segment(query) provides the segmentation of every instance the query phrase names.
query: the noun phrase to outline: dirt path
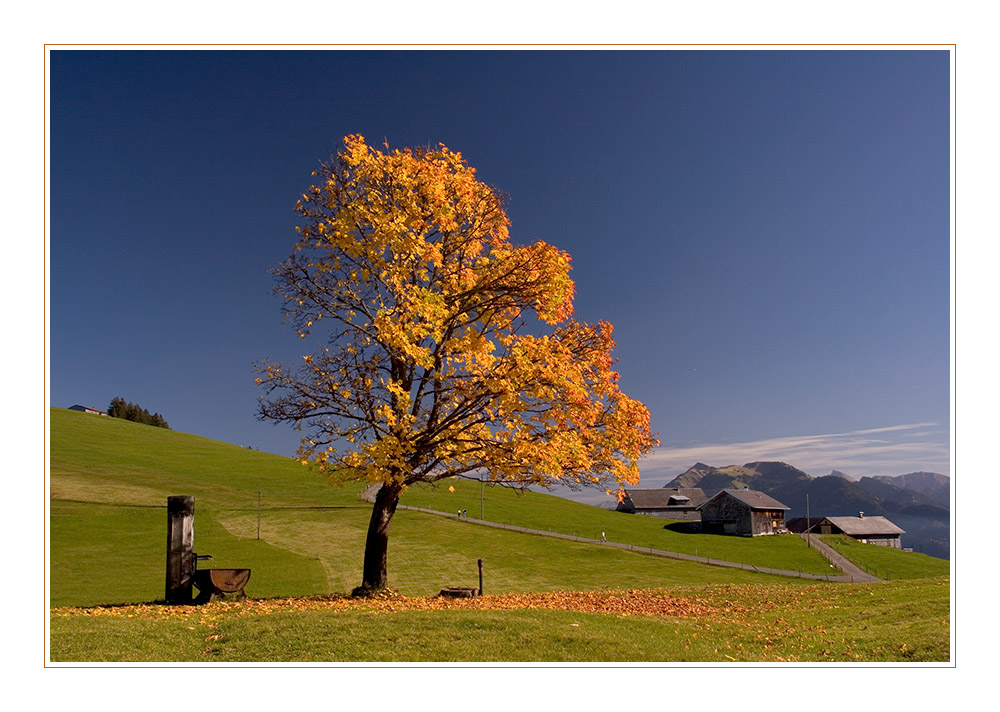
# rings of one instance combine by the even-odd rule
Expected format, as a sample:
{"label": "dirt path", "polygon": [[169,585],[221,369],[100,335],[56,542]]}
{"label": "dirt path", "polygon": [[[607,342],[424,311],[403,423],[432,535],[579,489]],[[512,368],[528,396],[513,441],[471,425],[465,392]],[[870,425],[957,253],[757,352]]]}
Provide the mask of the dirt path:
{"label": "dirt path", "polygon": [[881,581],[881,579],[871,575],[858,567],[834,549],[812,534],[802,533],[801,537],[826,558],[830,561],[833,566],[841,570],[850,581],[864,583]]}

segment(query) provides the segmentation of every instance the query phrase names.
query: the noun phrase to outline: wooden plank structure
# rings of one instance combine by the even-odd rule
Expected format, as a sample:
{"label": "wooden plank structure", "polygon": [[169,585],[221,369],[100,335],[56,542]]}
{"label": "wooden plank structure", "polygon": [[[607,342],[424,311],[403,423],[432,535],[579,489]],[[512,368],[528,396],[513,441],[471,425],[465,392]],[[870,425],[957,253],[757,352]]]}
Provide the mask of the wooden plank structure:
{"label": "wooden plank structure", "polygon": [[701,516],[697,509],[707,498],[702,488],[660,488],[648,489],[626,488],[623,500],[617,506],[616,511],[664,518],[693,521],[699,521]]}
{"label": "wooden plank structure", "polygon": [[[250,577],[251,569],[197,569],[197,561],[211,559],[210,555],[198,556],[193,552],[194,530],[194,496],[170,496],[167,501],[168,521],[165,599],[168,605],[180,605],[199,604],[223,598],[245,598],[244,588]],[[198,597],[192,600],[193,586],[199,589]]]}
{"label": "wooden plank structure", "polygon": [[170,496],[167,501],[168,524],[165,598],[167,605],[182,605],[191,603],[193,576],[196,566],[195,555],[193,551],[194,527],[194,496]]}
{"label": "wooden plank structure", "polygon": [[865,516],[863,511],[857,517],[843,516],[824,517],[812,531],[816,534],[844,534],[864,543],[896,548],[901,548],[901,536],[905,531],[883,516]]}
{"label": "wooden plank structure", "polygon": [[245,598],[244,588],[250,577],[251,569],[218,569],[205,569],[196,571],[193,580],[194,586],[199,589],[199,594],[194,600],[195,604],[205,603],[221,599]]}
{"label": "wooden plank structure", "polygon": [[729,489],[721,491],[700,505],[699,510],[701,514],[702,530],[707,533],[716,533],[751,537],[776,534],[786,532],[784,514],[790,508],[762,492],[757,491]]}

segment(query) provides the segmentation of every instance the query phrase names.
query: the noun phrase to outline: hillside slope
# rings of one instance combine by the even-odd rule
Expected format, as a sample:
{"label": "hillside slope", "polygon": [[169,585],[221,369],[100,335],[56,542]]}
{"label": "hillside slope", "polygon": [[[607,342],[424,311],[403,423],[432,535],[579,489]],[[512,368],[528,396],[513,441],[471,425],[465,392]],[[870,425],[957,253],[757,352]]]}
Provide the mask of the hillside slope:
{"label": "hillside slope", "polygon": [[[335,488],[293,460],[174,431],[60,409],[52,409],[50,443],[50,593],[53,606],[152,601],[163,597],[167,496],[183,494],[195,496],[195,552],[214,556],[210,566],[253,568],[248,594],[258,597],[347,592],[360,582],[361,564],[370,505],[360,500],[363,484]],[[614,548],[489,529],[470,522],[400,509],[394,521],[389,553],[389,585],[406,594],[427,595],[451,585],[476,585],[477,559],[484,559],[488,592],[652,587],[783,580],[751,572],[651,557]],[[480,506],[488,519],[537,528],[562,527],[598,538],[603,529],[611,540],[675,551],[678,544],[691,547],[700,555],[782,569],[828,571],[827,563],[793,537],[770,537],[768,541],[714,537],[700,541],[663,528],[663,522],[611,512],[550,495],[510,491],[457,480],[450,488],[415,488],[404,495],[404,503],[449,513],[464,507],[472,517]]]}

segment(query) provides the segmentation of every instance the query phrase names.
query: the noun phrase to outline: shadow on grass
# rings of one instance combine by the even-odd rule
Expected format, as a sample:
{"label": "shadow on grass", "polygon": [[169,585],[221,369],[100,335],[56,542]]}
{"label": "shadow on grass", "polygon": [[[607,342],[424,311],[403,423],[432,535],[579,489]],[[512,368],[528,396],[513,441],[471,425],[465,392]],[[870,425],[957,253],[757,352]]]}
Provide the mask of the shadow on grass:
{"label": "shadow on grass", "polygon": [[701,522],[685,521],[676,521],[664,525],[664,529],[672,532],[684,534],[702,533],[702,526]]}

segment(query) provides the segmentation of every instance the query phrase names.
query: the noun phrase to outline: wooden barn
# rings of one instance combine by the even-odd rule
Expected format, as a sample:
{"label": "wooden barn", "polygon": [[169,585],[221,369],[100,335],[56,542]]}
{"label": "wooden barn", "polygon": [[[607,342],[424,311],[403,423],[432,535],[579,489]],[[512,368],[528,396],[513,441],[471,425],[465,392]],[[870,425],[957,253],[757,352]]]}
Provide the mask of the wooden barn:
{"label": "wooden barn", "polygon": [[650,516],[682,520],[697,521],[701,518],[696,508],[706,500],[705,492],[699,488],[679,488],[633,489],[626,488],[623,501],[618,504],[617,511]]}
{"label": "wooden barn", "polygon": [[731,489],[721,491],[701,504],[699,508],[703,532],[753,537],[787,532],[785,524],[785,513],[789,508],[763,492]]}
{"label": "wooden barn", "polygon": [[883,516],[865,516],[862,511],[857,517],[825,517],[812,529],[812,533],[823,534],[844,534],[861,542],[894,548],[901,548],[901,535],[906,532]]}

